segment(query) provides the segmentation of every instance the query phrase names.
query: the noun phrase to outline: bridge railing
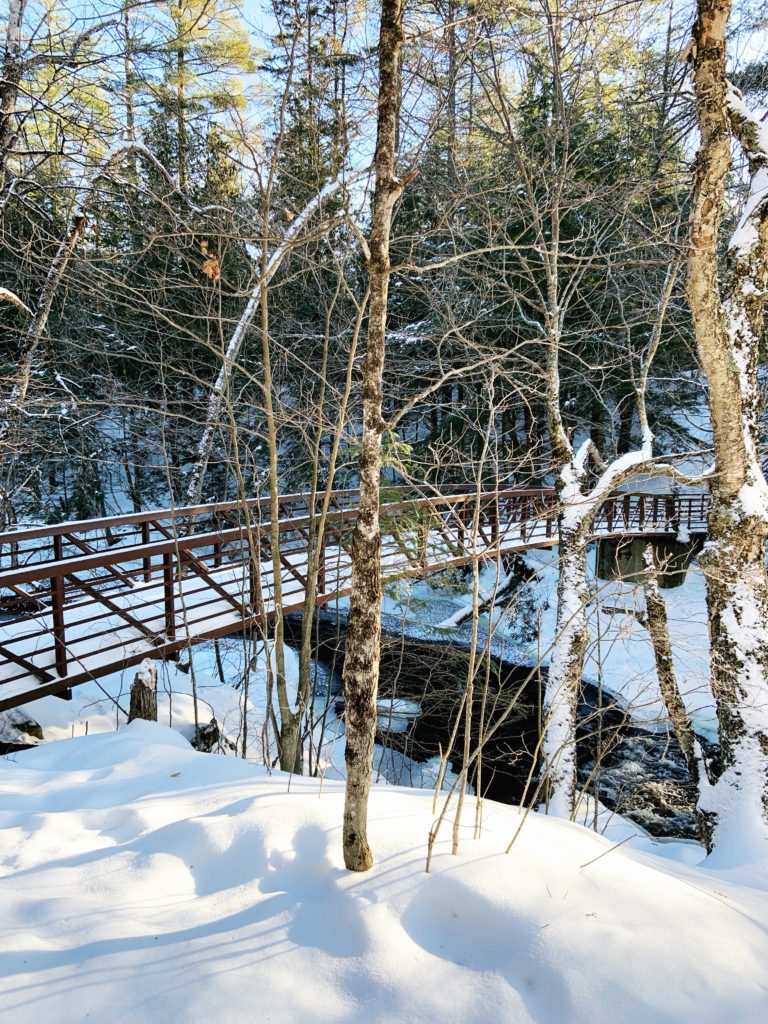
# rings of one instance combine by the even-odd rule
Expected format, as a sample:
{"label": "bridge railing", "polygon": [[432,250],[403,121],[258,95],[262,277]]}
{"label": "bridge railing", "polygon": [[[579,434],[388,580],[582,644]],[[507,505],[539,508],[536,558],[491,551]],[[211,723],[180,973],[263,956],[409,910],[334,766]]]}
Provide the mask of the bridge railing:
{"label": "bridge railing", "polygon": [[[31,674],[47,684],[136,660],[124,651],[138,640],[165,655],[189,642],[219,636],[263,619],[274,607],[278,582],[285,611],[302,607],[308,582],[311,542],[321,524],[317,513],[307,515],[307,495],[281,497],[274,568],[271,523],[265,520],[267,502],[230,503],[132,514],[14,531],[0,536],[0,587],[5,615],[0,630],[0,682],[16,684]],[[477,544],[487,551],[499,542],[499,521],[516,509],[523,520],[526,500],[531,515],[539,513],[545,491],[482,494],[479,501],[466,490],[458,494],[414,497],[403,492],[399,501],[389,501],[382,509],[384,536],[382,555],[385,572],[391,575],[466,561],[469,537],[477,531]],[[349,553],[355,517],[356,491],[334,491],[318,555],[317,590],[320,603],[348,590],[351,574]],[[98,652],[99,666],[93,666],[94,650]]]}
{"label": "bridge railing", "polygon": [[[0,535],[0,592],[4,611],[0,634],[0,683],[20,685],[31,676],[44,684],[37,695],[57,689],[138,661],[153,650],[159,657],[204,639],[210,639],[264,622],[274,612],[278,587],[284,612],[302,608],[315,554],[318,604],[348,592],[351,578],[350,549],[355,520],[356,490],[334,491],[329,514],[322,521],[305,494],[280,498],[280,519],[275,523],[278,543],[274,551],[268,501],[232,502],[164,510],[18,530]],[[477,493],[464,488],[457,493],[429,495],[389,490],[382,511],[382,561],[385,577],[410,574],[466,563],[475,555],[553,544],[556,539],[557,511],[551,489],[510,489]],[[596,535],[671,533],[704,529],[706,499],[700,495],[672,495],[616,494],[607,501],[595,526]]]}

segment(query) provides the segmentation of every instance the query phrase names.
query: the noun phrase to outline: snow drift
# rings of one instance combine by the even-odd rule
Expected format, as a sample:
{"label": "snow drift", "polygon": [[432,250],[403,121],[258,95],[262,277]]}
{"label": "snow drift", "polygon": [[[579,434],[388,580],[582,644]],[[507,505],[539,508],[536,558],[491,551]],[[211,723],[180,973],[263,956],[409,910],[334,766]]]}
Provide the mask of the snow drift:
{"label": "snow drift", "polygon": [[519,822],[517,809],[488,802],[481,839],[464,838],[459,858],[449,856],[450,828],[438,842],[430,875],[424,872],[427,833],[432,821],[430,793],[380,786],[372,793],[370,830],[378,862],[362,877],[342,870],[340,831],[343,794],[339,783],[275,774],[235,758],[195,753],[177,732],[139,721],[120,731],[49,744],[0,762],[3,847],[0,863],[3,938],[0,948],[0,1005],[13,1021],[206,1022],[454,1022],[483,1024],[527,1022],[755,1022],[768,1020],[768,894],[737,879],[656,855],[652,848],[689,860],[701,856],[695,844],[658,844],[637,837],[621,845],[576,825],[531,814],[509,856],[502,853]]}

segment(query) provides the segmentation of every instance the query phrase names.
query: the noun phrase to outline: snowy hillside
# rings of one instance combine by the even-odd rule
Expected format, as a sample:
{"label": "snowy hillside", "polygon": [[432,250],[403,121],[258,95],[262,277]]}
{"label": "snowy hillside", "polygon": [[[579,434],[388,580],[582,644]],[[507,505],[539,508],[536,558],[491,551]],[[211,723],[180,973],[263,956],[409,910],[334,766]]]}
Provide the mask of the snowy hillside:
{"label": "snowy hillside", "polygon": [[[430,875],[424,872],[427,833],[433,820],[430,793],[378,786],[372,794],[371,833],[378,865],[364,877],[344,872],[340,852],[342,791],[338,783],[274,774],[234,758],[195,753],[177,732],[139,721],[119,731],[45,745],[0,762],[2,805],[0,1005],[14,1023],[97,1020],[117,1024],[240,1022],[454,1022],[458,1024],[694,1022],[760,1024],[768,1018],[768,894],[744,884],[746,876],[692,867],[700,852],[692,843],[657,844],[638,836],[616,847],[626,828],[600,836],[576,825],[531,814],[510,854],[503,853],[520,819],[513,808],[487,803],[483,836],[474,841],[468,828],[458,857],[450,857],[450,828],[440,834]],[[752,865],[753,884],[763,869]]]}

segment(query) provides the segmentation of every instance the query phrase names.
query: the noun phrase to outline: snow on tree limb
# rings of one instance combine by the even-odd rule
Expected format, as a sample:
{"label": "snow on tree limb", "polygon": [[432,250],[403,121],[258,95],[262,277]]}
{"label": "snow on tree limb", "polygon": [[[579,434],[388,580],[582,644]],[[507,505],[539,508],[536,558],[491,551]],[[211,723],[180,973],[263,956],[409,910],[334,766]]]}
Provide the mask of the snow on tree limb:
{"label": "snow on tree limb", "polygon": [[263,290],[268,285],[310,218],[327,198],[363,177],[371,169],[367,165],[348,174],[343,174],[326,184],[293,221],[280,242],[270,256],[265,272],[257,277],[246,306],[232,334],[222,359],[222,364],[209,396],[204,427],[197,450],[195,461],[188,480],[186,495],[187,503],[193,505],[200,502],[204,480],[222,407],[229,383],[233,367],[237,360],[245,337],[259,306]]}
{"label": "snow on tree limb", "polygon": [[0,301],[5,301],[14,305],[24,311],[27,315],[32,316],[32,310],[13,292],[3,287],[0,287]]}
{"label": "snow on tree limb", "polygon": [[732,131],[742,147],[748,163],[751,177],[750,189],[740,221],[730,241],[729,248],[745,258],[760,244],[760,226],[768,214],[768,123],[761,122],[749,109],[738,91],[729,82],[726,96],[729,119]]}

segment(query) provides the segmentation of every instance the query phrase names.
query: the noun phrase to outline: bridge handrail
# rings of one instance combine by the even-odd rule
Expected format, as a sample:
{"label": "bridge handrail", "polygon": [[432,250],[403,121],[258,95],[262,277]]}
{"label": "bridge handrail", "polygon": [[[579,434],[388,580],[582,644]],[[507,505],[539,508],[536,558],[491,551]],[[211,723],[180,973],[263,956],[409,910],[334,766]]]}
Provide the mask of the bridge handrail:
{"label": "bridge handrail", "polygon": [[[165,520],[173,521],[220,515],[234,511],[268,507],[271,499],[266,497],[189,506],[183,506],[81,520],[71,520],[56,524],[17,528],[0,533],[0,550],[5,546],[18,544],[25,541],[110,530],[125,525],[150,524]],[[476,488],[455,487],[450,494],[429,495],[411,488],[399,487],[403,494],[414,496],[401,503],[386,502],[381,508],[393,509],[419,502],[424,503],[466,499],[476,494]],[[552,488],[509,488],[496,491],[481,491],[481,497],[550,495],[554,493]],[[306,504],[310,497],[309,493],[299,492],[279,496],[279,505]],[[336,501],[357,497],[359,489],[339,489],[331,492],[331,500]],[[316,502],[319,506],[323,499],[323,492],[316,494]]]}
{"label": "bridge handrail", "polygon": [[[27,540],[56,536],[63,536],[69,533],[85,533],[97,530],[164,520],[188,519],[209,515],[217,515],[245,508],[251,509],[269,506],[271,499],[267,496],[262,498],[236,499],[220,502],[187,506],[179,506],[79,520],[70,520],[55,524],[15,527],[0,533],[0,546]],[[462,497],[476,493],[475,485],[452,485],[449,494],[432,495],[416,488],[403,485],[393,485],[385,488],[389,491],[399,490],[416,498],[439,500],[450,497]],[[504,494],[535,495],[554,494],[554,488],[523,488],[509,487],[494,491],[481,491],[483,495]],[[279,495],[279,504],[303,503],[310,499],[309,491]],[[332,501],[355,497],[360,493],[358,488],[332,490],[331,495]],[[324,491],[318,491],[315,500],[319,505],[324,497]]]}
{"label": "bridge handrail", "polygon": [[[190,519],[208,515],[213,516],[237,510],[268,507],[271,500],[268,496],[260,498],[239,499],[187,506],[174,506],[137,512],[33,526],[17,526],[0,533],[0,547],[29,540],[116,528],[122,525],[133,525],[164,520]],[[449,494],[431,494],[411,486],[399,485],[386,487],[388,491],[399,490],[414,497],[407,500],[438,501],[477,495],[476,485],[452,485]],[[554,496],[554,487],[522,488],[512,486],[494,490],[481,490],[480,495],[484,498],[515,496]],[[655,498],[670,497],[667,492],[639,491],[615,491],[611,497],[638,497]],[[279,495],[279,504],[286,505],[307,502],[310,497],[308,491]],[[360,493],[358,488],[332,490],[331,500],[354,498]],[[677,498],[701,497],[702,491],[678,492]],[[319,490],[315,499],[318,504],[323,500],[324,494]],[[395,508],[396,503],[387,502],[383,507]]]}
{"label": "bridge handrail", "polygon": [[[178,551],[209,547],[243,539],[250,533],[260,538],[268,538],[272,525],[270,521],[240,525],[199,534],[177,534],[167,539],[134,545],[114,546],[84,555],[27,563],[12,569],[0,571],[0,587],[64,576],[116,564],[136,561]],[[383,514],[419,507],[428,508],[450,507],[458,503],[467,503],[476,497],[475,493],[463,493],[426,497],[416,497],[411,500],[387,503],[380,507]],[[284,517],[277,521],[278,531],[282,533],[309,527],[319,517],[310,515]],[[538,495],[548,493],[542,489],[511,490],[506,491],[482,492],[481,498],[497,498]],[[328,523],[339,523],[355,514],[355,506],[345,509],[329,511],[325,518]],[[56,535],[74,533],[77,523],[58,524],[66,528]],[[116,517],[105,517],[100,520],[81,521],[87,523],[114,524]],[[148,521],[153,522],[162,517],[155,512]],[[192,508],[214,509],[216,506],[193,506]],[[357,492],[339,491],[333,494],[344,495]],[[235,503],[235,507],[243,507],[243,503]],[[289,495],[279,501],[289,501]]]}
{"label": "bridge handrail", "polygon": [[[52,579],[113,565],[134,562],[171,553],[223,545],[247,537],[250,533],[261,539],[268,538],[272,525],[270,521],[247,523],[204,533],[176,534],[166,539],[131,545],[115,545],[86,554],[26,563],[13,568],[0,571],[0,588],[47,579]],[[509,488],[496,491],[462,491],[454,494],[414,497],[405,501],[389,502],[380,507],[383,514],[419,508],[444,510],[461,503],[471,504],[479,496],[480,500],[492,504],[509,498],[552,497],[555,492],[550,488]],[[79,532],[83,525],[92,530],[97,527],[91,524],[116,525],[121,522],[153,522],[163,518],[163,514],[156,511],[144,514],[129,514],[125,517],[109,517],[58,524],[47,532],[45,527],[31,532],[35,537],[58,536]],[[317,515],[286,516],[278,521],[278,532],[283,533],[307,528],[317,521]],[[610,496],[614,504],[640,498],[669,502],[670,495],[657,492],[620,491]],[[252,508],[252,503],[229,502],[185,508],[186,515],[194,514],[199,510],[213,514],[245,507]],[[329,511],[325,521],[334,525],[354,516],[355,506],[349,508]],[[535,520],[555,520],[558,510],[553,506],[531,510]],[[698,494],[678,494],[674,499],[677,506],[684,500],[703,500]],[[280,505],[297,499],[307,500],[308,494],[280,496]],[[338,498],[356,495],[356,489],[333,492]],[[181,517],[182,509],[173,510],[173,519]],[[0,541],[9,536],[18,539],[20,534],[2,534]],[[265,499],[252,499],[262,504]],[[135,519],[146,514],[147,519]]]}
{"label": "bridge handrail", "polygon": [[[160,520],[199,517],[207,514],[215,515],[243,508],[251,509],[270,504],[270,497],[265,497],[187,506],[179,506],[79,520],[70,520],[55,524],[20,527],[0,533],[0,546],[21,541],[51,536],[90,532],[97,530]],[[300,493],[280,495],[280,503],[294,503],[308,498],[308,493]],[[334,497],[354,497],[359,493],[358,489],[332,491]]]}

